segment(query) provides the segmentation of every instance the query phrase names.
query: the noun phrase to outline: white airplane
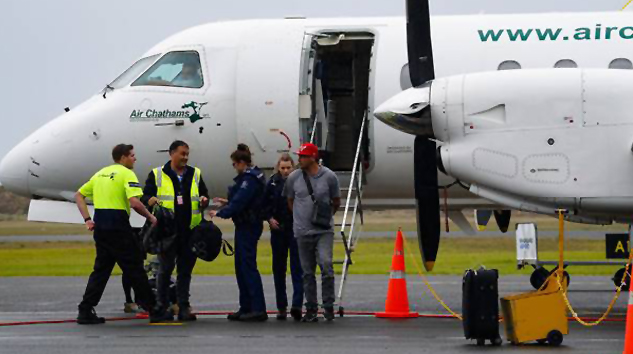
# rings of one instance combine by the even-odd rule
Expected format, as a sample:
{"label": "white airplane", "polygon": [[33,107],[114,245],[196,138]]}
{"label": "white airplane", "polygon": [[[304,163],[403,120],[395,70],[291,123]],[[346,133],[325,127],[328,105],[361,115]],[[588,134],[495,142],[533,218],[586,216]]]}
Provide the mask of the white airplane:
{"label": "white airplane", "polygon": [[[362,18],[257,20],[213,23],[185,30],[156,45],[99,93],[47,123],[15,147],[0,163],[0,182],[9,191],[33,198],[32,210],[42,198],[56,202],[71,201],[77,188],[97,170],[111,162],[110,149],[118,143],[133,143],[139,160],[135,169],[140,179],[167,160],[166,147],[177,138],[191,144],[191,162],[202,168],[212,195],[223,196],[234,174],[228,157],[239,141],[250,145],[258,165],[271,171],[280,152],[292,150],[315,136],[329,166],[338,171],[352,171],[357,154],[364,173],[363,198],[377,205],[414,205],[414,165],[418,171],[418,193],[420,240],[428,269],[432,268],[439,243],[439,186],[450,186],[446,196],[451,217],[464,229],[469,227],[460,211],[465,208],[498,209],[513,208],[548,213],[560,206],[578,210],[575,221],[595,221],[583,212],[611,210],[614,196],[630,195],[631,187],[627,184],[631,143],[626,123],[628,101],[623,99],[633,74],[623,70],[632,68],[633,15],[626,13],[446,16],[432,18],[434,54],[417,55],[435,63],[432,76],[416,75],[420,60],[412,64],[414,80],[410,80],[407,53],[407,26],[404,18]],[[64,217],[55,212],[56,204],[47,204],[30,220],[76,222],[76,210]],[[376,106],[413,85],[417,86],[436,77],[442,78],[419,88],[408,90],[376,111],[377,117],[400,130],[422,136],[415,145],[413,136],[393,129],[379,120],[369,119]],[[426,144],[426,153],[417,152],[429,136],[441,142],[442,167],[452,178],[436,170],[435,144]],[[428,9],[422,9],[412,24],[428,21]],[[547,68],[577,66],[594,70],[556,70]],[[509,223],[509,214],[499,212],[500,224]],[[621,164],[617,175],[602,172]],[[628,199],[619,199],[614,206],[629,206]],[[430,46],[430,38],[418,37],[419,43]],[[496,71],[519,68],[540,70]],[[543,197],[528,203],[528,197]]]}

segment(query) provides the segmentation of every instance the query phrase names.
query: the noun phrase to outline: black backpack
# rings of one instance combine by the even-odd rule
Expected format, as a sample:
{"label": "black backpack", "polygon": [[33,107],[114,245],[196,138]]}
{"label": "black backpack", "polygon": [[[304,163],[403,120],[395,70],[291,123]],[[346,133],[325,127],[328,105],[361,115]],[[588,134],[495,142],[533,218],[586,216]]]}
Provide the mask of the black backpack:
{"label": "black backpack", "polygon": [[177,231],[174,213],[170,210],[159,205],[155,205],[153,210],[153,214],[157,218],[158,222],[156,227],[153,227],[149,222],[145,224],[142,231],[143,239],[143,246],[146,252],[150,254],[155,255],[162,253],[171,247],[176,239],[177,235]]}
{"label": "black backpack", "polygon": [[212,222],[205,220],[203,220],[194,230],[189,243],[190,248],[197,257],[208,262],[215,260],[222,250],[226,256],[232,256],[234,253],[233,249],[229,242],[223,239],[221,230]]}

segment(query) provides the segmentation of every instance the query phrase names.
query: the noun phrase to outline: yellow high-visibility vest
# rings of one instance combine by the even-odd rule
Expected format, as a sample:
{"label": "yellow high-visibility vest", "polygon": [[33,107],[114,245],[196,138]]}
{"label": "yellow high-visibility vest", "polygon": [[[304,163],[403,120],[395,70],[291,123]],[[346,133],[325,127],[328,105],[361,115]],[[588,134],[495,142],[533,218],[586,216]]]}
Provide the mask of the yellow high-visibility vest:
{"label": "yellow high-visibility vest", "polygon": [[[163,171],[163,167],[158,167],[153,170],[157,187],[157,198],[161,201],[161,205],[166,208],[175,211],[175,207],[176,197],[174,185],[170,177]],[[191,218],[190,229],[194,228],[200,224],[202,220],[202,214],[200,207],[199,182],[201,175],[201,169],[195,167],[194,178],[191,185]]]}

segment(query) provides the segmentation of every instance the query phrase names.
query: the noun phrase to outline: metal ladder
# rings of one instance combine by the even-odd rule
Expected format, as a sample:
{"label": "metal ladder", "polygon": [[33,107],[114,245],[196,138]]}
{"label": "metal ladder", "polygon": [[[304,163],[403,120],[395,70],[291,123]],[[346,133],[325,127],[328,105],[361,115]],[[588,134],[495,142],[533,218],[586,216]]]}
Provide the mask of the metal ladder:
{"label": "metal ladder", "polygon": [[362,122],[358,140],[352,172],[340,172],[336,175],[344,174],[349,176],[348,188],[341,188],[341,191],[347,193],[343,211],[343,217],[341,222],[334,225],[340,228],[341,239],[345,250],[345,258],[341,261],[336,261],[333,263],[342,265],[341,278],[337,298],[337,302],[339,306],[339,315],[344,317],[344,311],[343,300],[346,282],[349,272],[349,268],[353,263],[351,255],[354,251],[361,234],[364,223],[364,219],[362,199],[364,180],[364,168],[361,157],[363,147],[364,133],[367,120],[367,111]]}
{"label": "metal ladder", "polygon": [[[361,157],[366,126],[368,119],[368,112],[365,112],[361,126],[354,159],[352,171],[335,171],[342,185],[348,186],[341,188],[341,192],[347,193],[343,211],[343,217],[341,223],[336,223],[334,227],[338,228],[341,236],[340,241],[344,246],[345,256],[343,260],[333,260],[334,264],[342,265],[341,279],[337,296],[337,302],[339,306],[339,316],[344,317],[343,298],[350,265],[353,264],[351,256],[360,237],[364,223],[364,219],[362,199],[364,180],[364,168]],[[310,142],[314,144],[317,127],[317,119],[315,119],[312,129]]]}

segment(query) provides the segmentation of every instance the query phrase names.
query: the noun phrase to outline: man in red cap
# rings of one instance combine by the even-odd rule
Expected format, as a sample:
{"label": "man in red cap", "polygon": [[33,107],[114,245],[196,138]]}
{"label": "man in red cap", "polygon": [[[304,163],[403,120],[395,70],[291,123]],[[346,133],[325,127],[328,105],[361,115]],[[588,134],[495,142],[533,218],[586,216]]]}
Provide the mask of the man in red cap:
{"label": "man in red cap", "polygon": [[334,285],[333,252],[334,227],[333,216],[340,206],[340,186],[336,174],[326,167],[318,164],[319,152],[317,146],[310,144],[303,144],[297,153],[301,169],[293,172],[288,178],[285,185],[284,194],[288,199],[289,206],[293,213],[294,222],[293,229],[298,245],[300,259],[303,271],[303,283],[306,302],[306,312],[302,322],[317,322],[318,304],[316,279],[315,275],[317,263],[322,271],[322,291],[324,315],[328,321],[334,320]]}

